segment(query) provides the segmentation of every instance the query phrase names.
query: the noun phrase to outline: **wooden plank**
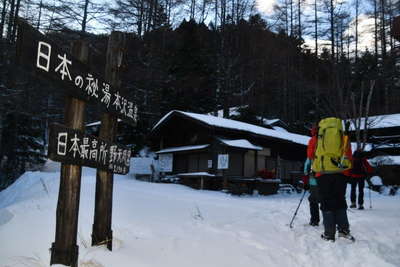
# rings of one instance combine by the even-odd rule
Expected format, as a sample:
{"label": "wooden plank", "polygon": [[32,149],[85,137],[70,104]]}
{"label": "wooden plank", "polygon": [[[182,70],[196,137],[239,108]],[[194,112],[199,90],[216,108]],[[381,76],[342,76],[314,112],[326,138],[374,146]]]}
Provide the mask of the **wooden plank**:
{"label": "wooden plank", "polygon": [[[111,225],[112,227],[112,212],[113,190],[113,173],[109,171],[97,169],[96,184],[95,207],[94,220],[92,232],[92,246],[99,245],[106,245],[109,250],[112,251],[112,245],[113,235]],[[120,88],[120,83],[118,69],[118,65],[123,55],[122,52],[125,47],[125,35],[120,32],[112,32],[110,36],[107,49],[105,75],[106,75],[106,79],[110,81],[112,86],[116,88]],[[116,117],[106,113],[103,113],[102,117],[99,137],[110,142],[114,142],[117,129],[117,121]]]}
{"label": "wooden plank", "polygon": [[[136,125],[137,117],[137,105],[124,94],[121,90],[117,89],[97,74],[90,71],[88,66],[69,53],[58,47],[55,43],[25,22],[19,20],[18,25],[17,48],[17,62],[24,68],[31,71],[39,77],[51,81],[56,84],[56,87],[64,91],[67,95],[98,105],[104,110],[122,119],[123,121],[132,125]],[[120,58],[118,63],[120,64]]]}
{"label": "wooden plank", "polygon": [[[109,171],[98,169],[96,175],[96,184],[95,205],[94,220],[92,232],[92,246],[106,245],[109,250],[112,251],[112,245],[113,235],[111,225],[112,227],[112,212],[113,190],[113,173]],[[100,132],[101,137],[108,140],[114,140],[117,126],[116,119],[109,114],[103,114],[102,122]]]}
{"label": "wooden plank", "polygon": [[[77,231],[80,195],[81,179],[81,166],[77,165],[61,164],[60,184],[56,215],[56,229],[55,242],[52,243],[50,265],[55,264],[62,264],[74,267],[78,267],[78,254],[79,248],[77,245]],[[67,98],[65,108],[65,124],[73,129],[84,130],[84,118],[85,102],[74,98]],[[80,60],[87,61],[88,48],[86,43],[78,41],[73,44],[72,49],[74,53]]]}
{"label": "wooden plank", "polygon": [[85,134],[83,131],[68,128],[60,124],[55,123],[50,126],[48,157],[54,161],[81,166],[92,167],[119,174],[127,174],[129,170],[131,150],[122,145],[118,145],[94,136]]}

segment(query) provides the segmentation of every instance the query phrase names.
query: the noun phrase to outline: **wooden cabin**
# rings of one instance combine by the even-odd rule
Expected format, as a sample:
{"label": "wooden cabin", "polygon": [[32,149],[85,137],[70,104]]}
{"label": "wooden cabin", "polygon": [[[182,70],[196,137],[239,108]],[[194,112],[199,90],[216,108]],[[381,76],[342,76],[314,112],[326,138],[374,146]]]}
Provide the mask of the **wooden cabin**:
{"label": "wooden cabin", "polygon": [[[153,128],[149,137],[152,144],[152,148],[159,156],[160,171],[168,175],[176,175],[185,183],[195,188],[220,189],[227,189],[234,191],[240,187],[245,187],[249,194],[253,189],[264,187],[265,193],[272,193],[271,187],[277,188],[278,181],[291,183],[294,179],[298,179],[299,175],[294,178],[293,174],[299,174],[306,156],[306,145],[310,137],[258,126],[238,121],[208,115],[177,111],[168,112]],[[266,179],[262,177],[264,173],[269,173],[271,179]]]}

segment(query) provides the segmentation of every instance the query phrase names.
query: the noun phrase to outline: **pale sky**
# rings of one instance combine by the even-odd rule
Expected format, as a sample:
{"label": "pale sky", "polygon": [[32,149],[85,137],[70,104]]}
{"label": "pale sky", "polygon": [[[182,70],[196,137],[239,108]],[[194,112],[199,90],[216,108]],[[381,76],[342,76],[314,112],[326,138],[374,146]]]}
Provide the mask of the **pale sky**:
{"label": "pale sky", "polygon": [[275,0],[256,0],[259,10],[263,12],[263,13],[270,14],[272,11],[273,6],[275,2]]}
{"label": "pale sky", "polygon": [[[359,51],[363,51],[367,48],[371,49],[373,42],[373,30],[372,26],[374,22],[371,18],[368,18],[365,14],[361,14],[359,17]],[[259,10],[266,15],[270,15],[273,10],[273,6],[277,0],[257,0],[257,5]],[[305,42],[307,46],[313,49],[315,43],[311,36],[309,38],[305,37]],[[355,33],[354,20],[353,25],[348,31],[354,35]],[[306,0],[306,2],[313,3],[313,0]],[[321,45],[326,44],[326,41],[321,41]],[[353,43],[350,49],[354,49],[355,44]]]}

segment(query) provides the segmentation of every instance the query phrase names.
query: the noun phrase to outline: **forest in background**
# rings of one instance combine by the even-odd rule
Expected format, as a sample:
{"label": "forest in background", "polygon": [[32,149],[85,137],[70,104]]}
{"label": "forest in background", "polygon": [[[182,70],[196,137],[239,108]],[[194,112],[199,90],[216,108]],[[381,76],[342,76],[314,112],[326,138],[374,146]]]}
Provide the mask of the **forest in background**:
{"label": "forest in background", "polygon": [[[266,16],[259,13],[255,2],[251,0],[120,0],[107,4],[86,0],[46,1],[40,0],[1,0],[0,10],[0,189],[5,187],[25,171],[34,169],[43,162],[49,123],[63,121],[64,95],[61,89],[30,75],[15,64],[15,41],[18,33],[15,19],[20,16],[68,51],[72,40],[84,39],[90,43],[89,65],[98,73],[103,74],[108,35],[113,30],[127,31],[128,39],[121,67],[122,88],[138,104],[139,120],[136,127],[121,125],[118,141],[125,144],[135,144],[135,152],[146,144],[145,136],[157,120],[173,109],[202,113],[224,110],[224,117],[229,117],[229,107],[238,106],[244,107],[238,119],[259,125],[262,118],[279,118],[286,122],[293,131],[307,135],[310,124],[322,116],[331,115],[347,118],[379,114],[400,113],[400,89],[397,42],[391,35],[393,17],[400,13],[400,0],[345,0],[278,0],[271,14]],[[97,107],[87,104],[86,123],[99,120],[100,113]],[[365,33],[371,35],[371,47],[361,47],[360,40]],[[373,22],[367,32],[359,26],[365,18]]]}

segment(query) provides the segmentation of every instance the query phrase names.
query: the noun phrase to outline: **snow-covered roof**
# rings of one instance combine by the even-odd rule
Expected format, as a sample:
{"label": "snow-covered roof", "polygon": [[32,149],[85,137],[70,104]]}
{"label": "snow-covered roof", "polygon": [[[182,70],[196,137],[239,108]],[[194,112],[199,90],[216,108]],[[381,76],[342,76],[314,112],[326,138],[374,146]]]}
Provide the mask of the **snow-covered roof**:
{"label": "snow-covered roof", "polygon": [[[240,111],[238,111],[242,108],[245,108],[249,106],[247,105],[243,105],[245,106],[241,106],[231,107],[229,109],[229,116],[238,116],[240,115]],[[223,117],[223,109],[217,111],[217,117]],[[215,112],[211,112],[209,113],[207,114],[209,115],[214,115]]]}
{"label": "snow-covered roof", "polygon": [[[400,113],[396,114],[390,114],[386,115],[370,116],[368,119],[368,128],[371,129],[387,128],[392,127],[400,127]],[[364,129],[364,124],[365,118],[361,118],[361,125],[360,129]],[[354,131],[356,126],[352,123],[350,126],[350,130]]]}
{"label": "snow-covered roof", "polygon": [[232,140],[219,138],[220,141],[224,144],[228,146],[233,147],[242,148],[252,150],[262,150],[263,148],[259,146],[254,145],[247,140],[245,139]]}
{"label": "snow-covered roof", "polygon": [[375,165],[400,165],[400,156],[379,156],[372,158],[368,160],[371,163]]}
{"label": "snow-covered roof", "polygon": [[181,151],[198,150],[200,150],[208,147],[209,145],[210,144],[206,144],[204,145],[200,145],[188,146],[172,147],[160,150],[154,153],[160,154],[165,153],[169,153]]}
{"label": "snow-covered roof", "polygon": [[215,177],[215,175],[213,174],[211,174],[207,172],[195,172],[191,173],[182,173],[175,175],[178,176],[202,176]]}
{"label": "snow-covered roof", "polygon": [[262,124],[268,126],[270,126],[274,128],[279,125],[286,127],[288,127],[288,126],[285,122],[278,118],[270,119],[263,118],[259,116],[258,115],[257,119],[262,120]]}
{"label": "snow-covered roof", "polygon": [[191,118],[202,122],[210,126],[244,131],[262,136],[271,137],[288,141],[304,145],[307,145],[308,141],[310,137],[308,136],[287,132],[277,131],[272,129],[268,129],[263,127],[229,119],[222,118],[209,115],[173,110],[175,111],[171,111],[162,118],[160,120],[153,128],[153,131],[162,124],[164,120],[165,120],[175,113],[178,113]]}
{"label": "snow-covered roof", "polygon": [[271,125],[281,120],[279,119],[263,119],[263,123],[269,125]]}
{"label": "snow-covered roof", "polygon": [[[286,126],[288,125],[280,119],[279,118],[269,119],[264,118],[260,116],[257,116],[256,118],[261,121],[263,125],[272,126],[276,123],[280,123]],[[230,107],[228,116],[230,117],[233,116],[239,116],[240,114],[240,109],[247,108],[248,106],[249,105],[245,105],[241,106]],[[223,117],[223,109],[217,111],[217,117]],[[210,112],[206,114],[208,115],[215,116],[215,112]]]}
{"label": "snow-covered roof", "polygon": [[289,132],[287,130],[281,127],[277,126],[273,126],[273,129],[277,131],[285,132]]}
{"label": "snow-covered roof", "polygon": [[[101,125],[101,121],[97,121],[92,123],[86,124],[86,127],[89,127]],[[122,120],[118,118],[117,121],[119,122],[123,121]]]}

